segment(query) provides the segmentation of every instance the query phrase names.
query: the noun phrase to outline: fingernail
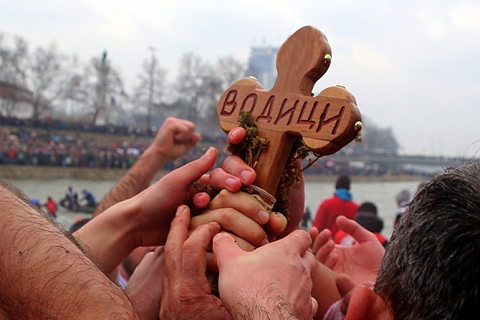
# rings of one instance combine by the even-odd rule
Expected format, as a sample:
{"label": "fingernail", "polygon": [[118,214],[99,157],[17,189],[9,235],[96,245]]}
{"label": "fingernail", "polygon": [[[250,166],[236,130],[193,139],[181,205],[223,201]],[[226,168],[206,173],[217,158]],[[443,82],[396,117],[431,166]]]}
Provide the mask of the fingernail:
{"label": "fingernail", "polygon": [[231,190],[230,191],[235,189],[235,188],[237,184],[237,180],[233,178],[227,178],[225,182],[227,189]]}
{"label": "fingernail", "polygon": [[264,239],[261,244],[261,246],[263,246],[269,243],[268,239]]}
{"label": "fingernail", "polygon": [[260,223],[263,224],[267,223],[269,219],[269,215],[266,211],[262,210],[259,210],[257,214],[257,217]]}
{"label": "fingernail", "polygon": [[238,134],[238,129],[236,128],[232,129],[230,132],[230,136],[231,138],[235,138]]}
{"label": "fingernail", "polygon": [[182,205],[178,207],[176,211],[176,215],[175,216],[177,217],[184,213],[185,209],[186,211],[186,206],[184,205]]}
{"label": "fingernail", "polygon": [[209,154],[213,151],[211,150],[215,148],[211,147],[205,152],[205,155],[211,155]]}
{"label": "fingernail", "polygon": [[243,170],[240,174],[241,177],[243,182],[245,182],[250,181],[250,180],[252,176],[252,172],[248,170]]}

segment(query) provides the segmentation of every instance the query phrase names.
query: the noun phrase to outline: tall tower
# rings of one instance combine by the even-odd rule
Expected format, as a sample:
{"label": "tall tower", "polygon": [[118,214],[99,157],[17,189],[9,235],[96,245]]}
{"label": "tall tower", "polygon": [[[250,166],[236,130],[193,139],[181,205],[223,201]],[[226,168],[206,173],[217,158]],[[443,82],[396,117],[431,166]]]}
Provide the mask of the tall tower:
{"label": "tall tower", "polygon": [[247,69],[246,76],[254,76],[262,85],[266,90],[270,90],[273,86],[275,82],[277,76],[276,63],[276,59],[279,48],[274,47],[270,46],[264,46],[262,47],[251,47],[251,51]]}

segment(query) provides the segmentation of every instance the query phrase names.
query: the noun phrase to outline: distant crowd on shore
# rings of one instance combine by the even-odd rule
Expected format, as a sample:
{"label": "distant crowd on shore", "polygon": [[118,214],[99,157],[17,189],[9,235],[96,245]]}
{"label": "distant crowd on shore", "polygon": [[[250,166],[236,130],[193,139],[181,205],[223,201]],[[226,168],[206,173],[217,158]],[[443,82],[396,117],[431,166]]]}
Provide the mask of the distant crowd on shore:
{"label": "distant crowd on shore", "polygon": [[[12,128],[12,130],[0,132],[0,165],[58,166],[66,167],[106,168],[111,169],[120,168],[125,170],[131,167],[148,145],[139,138],[154,138],[156,131],[143,129],[125,125],[116,126],[112,125],[98,126],[90,124],[77,122],[69,122],[47,118],[42,120],[24,119],[0,116],[0,126]],[[378,164],[368,164],[361,168],[352,167],[349,163],[339,162],[328,157],[324,157],[315,162],[305,173],[321,175],[336,175],[342,173],[365,176],[382,176],[387,174],[403,176],[408,175],[418,175],[418,172],[410,171],[403,169],[392,171]],[[169,162],[164,166],[164,170],[173,170],[201,156],[204,151],[202,147],[196,147],[174,162]],[[100,143],[93,138],[83,140],[75,136],[67,135],[71,132],[89,133],[118,136],[112,143]],[[218,145],[226,145],[225,136],[213,135],[202,135],[202,141]],[[220,151],[219,164],[229,155],[223,147]],[[139,137],[137,142],[127,143],[123,137]],[[309,160],[305,159],[305,166]]]}
{"label": "distant crowd on shore", "polygon": [[[124,142],[122,138],[126,136],[153,138],[157,132],[138,129],[128,126],[96,126],[80,123],[71,123],[58,120],[49,119],[37,121],[10,117],[0,117],[0,126],[7,126],[13,129],[8,132],[4,131],[0,132],[0,164],[43,166],[79,167],[100,168],[118,168],[127,169],[131,167],[148,145],[140,141],[132,143]],[[82,140],[77,137],[58,134],[62,131],[67,132],[85,132],[99,134],[109,134],[118,136],[118,140],[108,143],[99,143],[94,139]],[[172,170],[198,158],[203,152],[200,148],[195,148],[177,160],[173,163],[167,163],[165,169]],[[205,141],[212,141],[215,137],[203,137]],[[47,133],[38,133],[42,131]]]}

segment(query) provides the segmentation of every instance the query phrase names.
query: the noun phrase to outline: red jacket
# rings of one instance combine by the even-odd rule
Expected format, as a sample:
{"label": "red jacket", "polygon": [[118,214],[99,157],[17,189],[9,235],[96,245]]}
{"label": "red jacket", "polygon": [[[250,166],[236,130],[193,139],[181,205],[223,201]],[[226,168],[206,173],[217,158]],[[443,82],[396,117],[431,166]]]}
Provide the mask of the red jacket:
{"label": "red jacket", "polygon": [[333,237],[338,230],[335,221],[338,216],[342,215],[350,219],[354,219],[359,207],[357,203],[353,201],[345,201],[336,195],[323,201],[320,205],[317,211],[313,224],[320,232],[324,229],[330,229]]}
{"label": "red jacket", "polygon": [[[339,229],[334,238],[334,242],[337,244],[346,245],[354,245],[359,243],[350,235],[346,233]],[[381,234],[377,232],[373,232],[381,244],[385,247],[387,242],[388,242],[388,239]]]}
{"label": "red jacket", "polygon": [[50,213],[55,213],[57,212],[57,208],[56,203],[52,200],[48,200],[46,204],[47,211]]}

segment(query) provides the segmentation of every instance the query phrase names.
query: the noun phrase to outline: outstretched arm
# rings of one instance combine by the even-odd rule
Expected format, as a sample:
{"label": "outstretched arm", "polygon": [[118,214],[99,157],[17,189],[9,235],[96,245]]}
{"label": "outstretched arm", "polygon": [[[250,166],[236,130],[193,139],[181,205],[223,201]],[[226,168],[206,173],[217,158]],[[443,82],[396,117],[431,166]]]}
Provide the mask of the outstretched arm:
{"label": "outstretched arm", "polygon": [[130,198],[148,188],[158,171],[166,162],[176,159],[190,150],[197,144],[200,139],[200,134],[195,132],[195,126],[191,121],[169,117],[165,121],[157,133],[156,137],[152,143],[139,158],[132,167],[112,188],[103,199],[94,212],[94,217],[98,215],[111,206],[119,202]]}
{"label": "outstretched arm", "polygon": [[175,215],[176,208],[182,204],[189,204],[200,191],[191,185],[196,181],[213,166],[217,158],[217,150],[211,147],[202,157],[183,166],[171,172],[154,184],[136,196],[116,204],[75,232],[74,236],[84,249],[94,258],[98,265],[105,273],[110,274],[119,263],[134,249],[139,246],[155,246],[165,244],[171,222]]}
{"label": "outstretched arm", "polygon": [[1,257],[0,262],[0,315],[13,319],[65,319],[69,318],[96,319],[138,319],[132,304],[125,294],[106,277],[85,254],[80,251],[63,233],[26,203],[3,186],[0,189],[0,251]]}

